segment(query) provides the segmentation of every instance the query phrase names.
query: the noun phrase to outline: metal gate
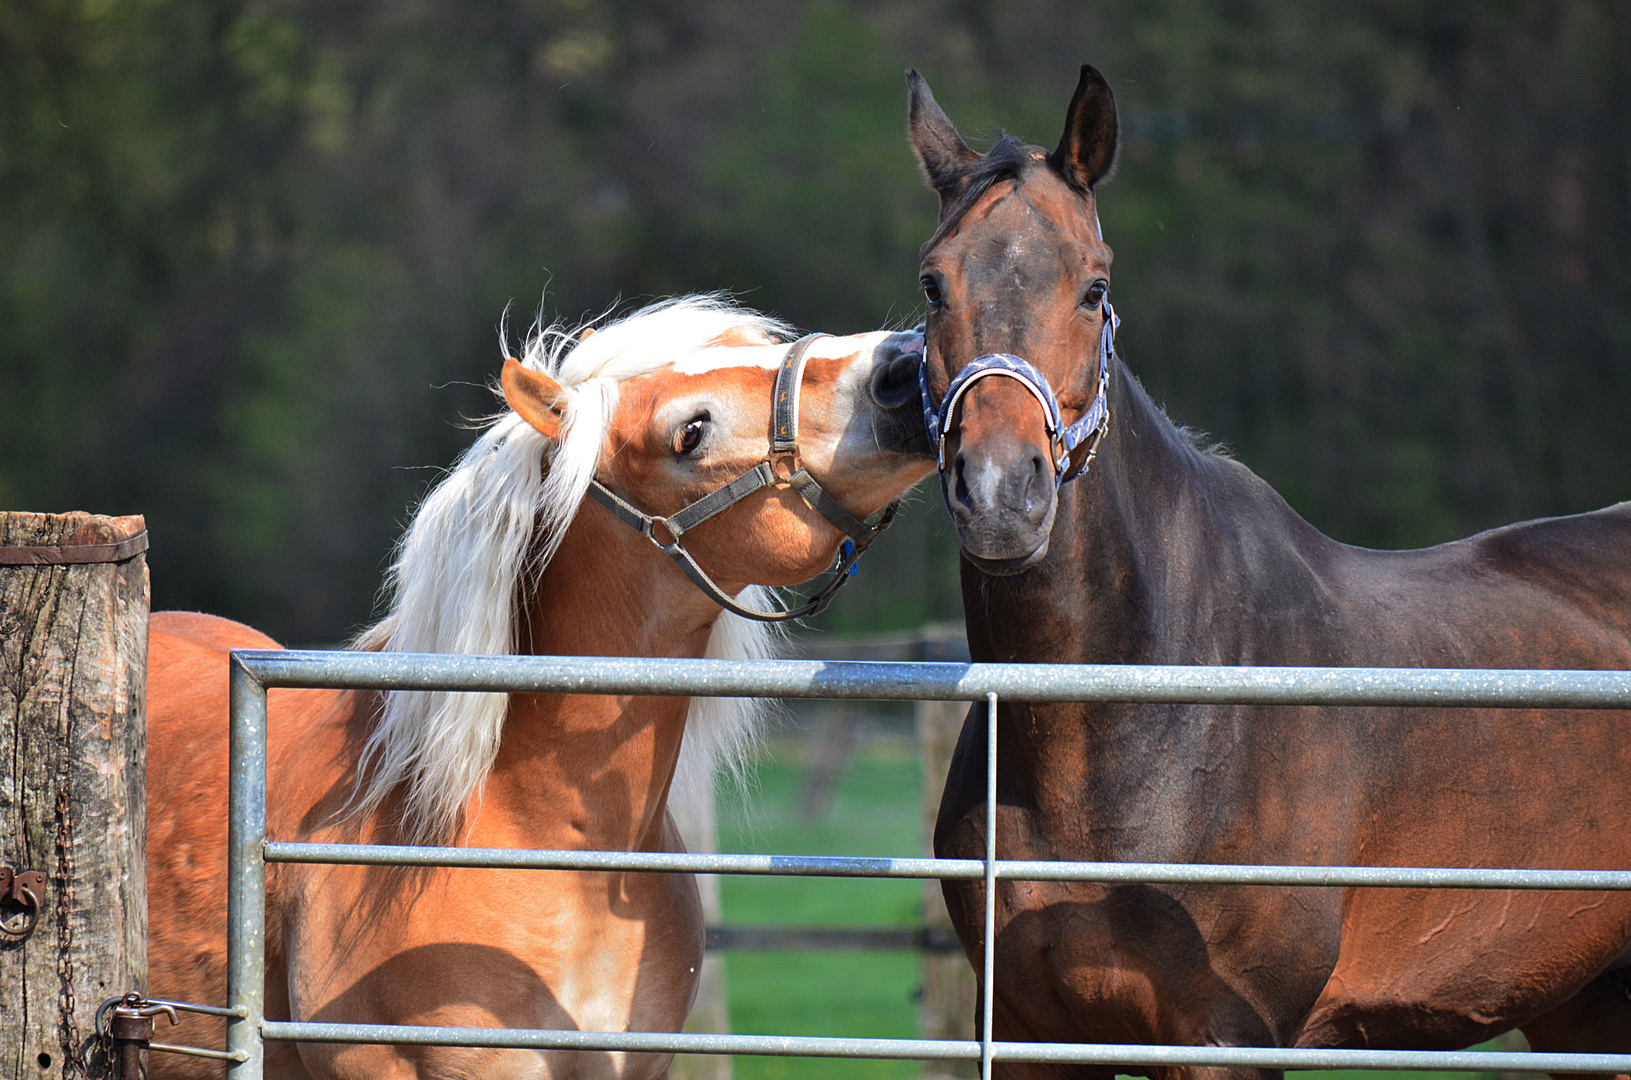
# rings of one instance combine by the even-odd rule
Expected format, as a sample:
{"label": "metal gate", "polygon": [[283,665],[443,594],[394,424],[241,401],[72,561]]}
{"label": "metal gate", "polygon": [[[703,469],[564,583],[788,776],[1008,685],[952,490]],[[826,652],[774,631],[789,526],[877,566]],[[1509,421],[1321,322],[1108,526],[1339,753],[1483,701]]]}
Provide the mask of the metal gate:
{"label": "metal gate", "polygon": [[[998,1061],[1139,1066],[1213,1066],[1291,1069],[1433,1069],[1474,1071],[1631,1072],[1631,1054],[1559,1054],[997,1042],[991,1036],[995,880],[1491,889],[1631,890],[1631,870],[1599,871],[1016,861],[996,859],[996,706],[999,696],[1014,701],[1631,709],[1631,672],[1567,671],[668,660],[573,657],[491,657],[347,652],[235,651],[231,661],[231,726],[227,1074],[236,1080],[261,1080],[265,1040],[506,1048],[979,1061],[985,1078]],[[978,1040],[875,1039],[375,1025],[266,1021],[264,1014],[266,865],[270,862],[984,880],[983,1028]],[[986,852],[982,860],[528,850],[292,843],[267,838],[266,690],[276,687],[893,700],[954,700],[987,703]]]}

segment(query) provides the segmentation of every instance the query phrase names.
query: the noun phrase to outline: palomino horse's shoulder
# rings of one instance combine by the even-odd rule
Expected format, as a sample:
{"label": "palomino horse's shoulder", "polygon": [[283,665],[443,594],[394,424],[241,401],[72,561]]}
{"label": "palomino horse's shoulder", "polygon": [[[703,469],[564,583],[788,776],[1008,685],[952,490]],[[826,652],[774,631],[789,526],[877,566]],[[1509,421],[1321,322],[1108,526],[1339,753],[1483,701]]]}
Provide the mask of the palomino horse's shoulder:
{"label": "palomino horse's shoulder", "polygon": [[214,650],[224,651],[241,648],[266,649],[281,649],[280,644],[258,631],[243,624],[216,616],[194,612],[165,611],[153,613],[149,625],[150,635],[155,638],[164,637]]}

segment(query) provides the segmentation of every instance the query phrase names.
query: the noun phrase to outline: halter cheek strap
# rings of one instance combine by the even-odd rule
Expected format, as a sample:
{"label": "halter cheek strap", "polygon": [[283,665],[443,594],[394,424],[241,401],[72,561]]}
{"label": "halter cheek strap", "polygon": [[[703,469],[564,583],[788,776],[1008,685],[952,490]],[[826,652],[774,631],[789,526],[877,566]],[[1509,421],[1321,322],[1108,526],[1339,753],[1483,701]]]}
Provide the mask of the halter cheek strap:
{"label": "halter cheek strap", "polygon": [[[1098,378],[1094,398],[1080,419],[1064,427],[1058,402],[1045,375],[1021,357],[1002,353],[987,354],[974,359],[953,378],[939,407],[933,406],[926,349],[918,374],[925,427],[936,453],[937,467],[945,481],[945,447],[958,406],[971,387],[983,377],[1008,377],[1020,382],[1040,404],[1054,462],[1056,487],[1085,474],[1093,459],[1109,422],[1108,394],[1111,362],[1119,319],[1106,299],[1098,359]],[[1077,451],[1085,445],[1087,450],[1078,458]]]}
{"label": "halter cheek strap", "polygon": [[[894,518],[898,500],[867,520],[858,519],[833,498],[802,465],[798,448],[798,407],[802,376],[810,345],[824,334],[811,334],[791,344],[779,368],[772,396],[771,450],[765,459],[742,475],[666,517],[645,514],[595,479],[590,482],[588,494],[669,556],[699,589],[722,607],[744,618],[772,622],[811,616],[825,609],[839,588],[854,574],[861,555]],[[831,580],[799,609],[787,612],[762,612],[740,605],[705,572],[683,545],[684,533],[733,506],[761,488],[785,485],[795,490],[808,505],[846,535]]]}

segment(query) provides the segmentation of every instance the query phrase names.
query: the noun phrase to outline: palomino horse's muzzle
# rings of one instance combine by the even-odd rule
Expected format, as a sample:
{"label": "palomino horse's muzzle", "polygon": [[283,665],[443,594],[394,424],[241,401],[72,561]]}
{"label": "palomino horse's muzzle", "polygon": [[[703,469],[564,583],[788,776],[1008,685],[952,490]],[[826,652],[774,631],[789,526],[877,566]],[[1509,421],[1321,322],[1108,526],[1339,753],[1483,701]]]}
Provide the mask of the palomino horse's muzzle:
{"label": "palomino horse's muzzle", "polygon": [[[789,347],[778,370],[772,394],[771,448],[765,459],[744,474],[666,517],[647,515],[594,479],[587,493],[666,553],[698,588],[727,611],[756,621],[775,622],[816,615],[826,608],[838,590],[856,572],[859,557],[892,522],[898,507],[898,499],[866,521],[854,516],[803,467],[798,446],[798,412],[803,373],[809,346],[826,334],[805,335]],[[789,486],[814,510],[845,535],[831,580],[802,606],[788,612],[761,612],[739,604],[713,581],[684,546],[683,537],[687,531],[725,511],[757,491],[767,486]]]}
{"label": "palomino horse's muzzle", "polygon": [[924,420],[930,444],[934,447],[943,490],[946,486],[947,465],[944,451],[961,400],[979,380],[989,377],[1008,377],[1020,382],[1041,406],[1053,462],[1055,488],[1087,472],[1109,423],[1108,389],[1115,334],[1119,321],[1107,299],[1103,302],[1104,318],[1098,357],[1098,378],[1095,396],[1083,416],[1068,426],[1063,425],[1060,408],[1046,376],[1027,361],[1011,354],[997,353],[983,355],[968,364],[953,378],[938,408],[934,405],[929,382],[927,347],[918,374]]}

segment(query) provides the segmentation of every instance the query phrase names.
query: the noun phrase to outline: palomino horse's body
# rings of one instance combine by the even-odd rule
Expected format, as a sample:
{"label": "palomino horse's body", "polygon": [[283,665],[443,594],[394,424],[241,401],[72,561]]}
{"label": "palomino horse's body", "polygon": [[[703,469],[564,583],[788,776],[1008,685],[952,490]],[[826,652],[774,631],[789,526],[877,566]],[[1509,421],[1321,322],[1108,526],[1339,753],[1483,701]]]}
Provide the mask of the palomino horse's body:
{"label": "palomino horse's body", "polygon": [[[1631,669],[1631,506],[1517,525],[1423,551],[1375,552],[1339,544],[1316,532],[1243,465],[1198,448],[1153,405],[1118,357],[1109,361],[1108,422],[1072,450],[1043,433],[1044,393],[1014,377],[980,378],[948,415],[942,480],[963,548],[962,584],[972,655],[982,661],[1604,669]],[[997,1039],[1281,1046],[1457,1048],[1521,1025],[1535,1049],[1631,1052],[1631,897],[1623,893],[1302,889],[1011,883],[998,886],[994,1025]],[[1622,712],[1007,704],[999,708],[998,851],[1000,858],[1374,865],[1631,868],[1631,717]],[[1098,393],[1110,256],[1098,229],[1093,190],[1113,162],[1118,124],[1107,84],[1086,68],[1059,149],[1050,154],[1005,137],[986,156],[969,151],[919,78],[911,76],[911,140],[941,201],[941,224],[923,252],[928,401],[935,408],[964,368],[1004,353],[1021,357],[1056,391],[1064,425],[1087,414]],[[935,830],[938,855],[977,858],[984,852],[984,708],[964,727]],[[946,883],[951,911],[971,957],[982,949],[982,884]],[[1113,1069],[1005,1066],[1006,1075],[1109,1076]]]}
{"label": "palomino horse's body", "polygon": [[[592,477],[647,513],[668,514],[764,459],[769,437],[771,383],[784,352],[775,324],[710,301],[682,301],[642,312],[579,342],[544,334],[504,374],[511,412],[498,419],[420,506],[397,558],[392,613],[361,640],[364,647],[429,651],[697,657],[765,655],[772,640],[760,624],[725,615],[643,536],[583,497]],[[268,923],[268,1016],[356,1022],[671,1031],[681,1028],[694,996],[702,954],[702,917],[694,880],[685,875],[400,869],[279,865],[270,872]],[[692,768],[690,798],[709,780],[709,758],[747,736],[746,703],[644,697],[394,694],[283,690],[270,694],[270,834],[282,839],[458,843],[468,846],[683,851],[667,804],[677,765]],[[202,1002],[224,1001],[227,649],[276,647],[253,630],[205,615],[157,615],[151,641],[149,772],[152,994]],[[914,431],[872,400],[872,383],[916,338],[885,333],[818,340],[808,348],[801,407],[803,463],[852,514],[867,515],[891,501],[926,471],[920,460],[897,450]],[[727,592],[763,606],[769,595],[748,585],[795,584],[829,565],[842,536],[785,486],[767,486],[684,536],[693,555]],[[283,1077],[646,1077],[666,1074],[667,1056],[269,1044],[268,1074]],[[156,1074],[210,1076],[218,1065],[154,1054]],[[207,1025],[193,1021],[174,1041],[210,1041]]]}

